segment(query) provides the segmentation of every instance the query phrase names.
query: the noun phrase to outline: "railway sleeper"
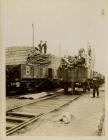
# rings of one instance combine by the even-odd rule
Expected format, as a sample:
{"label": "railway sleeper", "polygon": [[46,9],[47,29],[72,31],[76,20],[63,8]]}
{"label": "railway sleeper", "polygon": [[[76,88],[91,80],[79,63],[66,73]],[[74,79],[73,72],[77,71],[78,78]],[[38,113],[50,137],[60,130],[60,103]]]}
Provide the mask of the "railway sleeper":
{"label": "railway sleeper", "polygon": [[23,118],[13,117],[7,116],[6,119],[6,121],[13,122],[17,122],[21,123],[29,119],[25,118]]}
{"label": "railway sleeper", "polygon": [[16,124],[8,124],[7,122],[6,126],[6,130],[7,130],[16,126]]}
{"label": "railway sleeper", "polygon": [[36,114],[24,112],[8,112],[7,115],[22,116],[25,117],[33,117],[38,115]]}
{"label": "railway sleeper", "polygon": [[6,134],[7,136],[15,132],[20,129],[21,129],[27,125],[28,125],[33,122],[39,119],[39,116],[43,115],[43,113],[40,113],[40,114],[34,117],[30,118],[30,119],[25,121],[21,123],[18,123],[20,124],[14,127],[12,127],[6,131]]}
{"label": "railway sleeper", "polygon": [[10,126],[6,126],[6,130],[11,129],[9,128],[13,128]]}

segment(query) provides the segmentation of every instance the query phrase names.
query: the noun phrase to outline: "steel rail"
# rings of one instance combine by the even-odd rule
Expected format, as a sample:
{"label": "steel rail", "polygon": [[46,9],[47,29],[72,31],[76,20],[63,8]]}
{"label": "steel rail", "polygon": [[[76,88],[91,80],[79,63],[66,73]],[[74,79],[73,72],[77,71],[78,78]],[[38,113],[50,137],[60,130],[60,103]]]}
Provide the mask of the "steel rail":
{"label": "steel rail", "polygon": [[81,95],[78,95],[78,96],[72,99],[61,105],[59,105],[59,106],[52,109],[44,113],[42,113],[38,115],[35,116],[35,114],[33,118],[32,116],[29,120],[23,122],[20,124],[16,126],[11,128],[12,129],[7,130],[6,133],[7,136],[12,134],[23,128],[32,123],[39,119],[52,112],[56,111],[65,106],[69,104],[79,98]]}

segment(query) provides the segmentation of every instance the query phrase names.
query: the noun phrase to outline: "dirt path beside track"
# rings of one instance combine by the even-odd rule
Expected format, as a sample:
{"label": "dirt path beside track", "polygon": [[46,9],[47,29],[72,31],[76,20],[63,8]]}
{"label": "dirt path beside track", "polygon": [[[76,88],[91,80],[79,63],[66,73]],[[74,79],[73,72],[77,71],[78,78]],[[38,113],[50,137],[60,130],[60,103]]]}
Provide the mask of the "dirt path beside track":
{"label": "dirt path beside track", "polygon": [[[61,109],[57,111],[51,113],[44,117],[40,119],[29,127],[24,133],[20,134],[21,133],[17,134],[14,135],[33,136],[96,136],[100,133],[98,133],[100,124],[100,121],[104,113],[105,105],[105,101],[104,96],[105,98],[105,92],[104,90],[100,90],[100,98],[91,98],[92,96],[92,92],[87,92],[89,93],[84,94],[77,100],[73,102]],[[65,113],[66,112],[72,114],[72,118],[70,122],[71,123],[66,124],[63,122],[59,121],[59,120],[63,113]],[[101,126],[102,128],[102,125]]]}

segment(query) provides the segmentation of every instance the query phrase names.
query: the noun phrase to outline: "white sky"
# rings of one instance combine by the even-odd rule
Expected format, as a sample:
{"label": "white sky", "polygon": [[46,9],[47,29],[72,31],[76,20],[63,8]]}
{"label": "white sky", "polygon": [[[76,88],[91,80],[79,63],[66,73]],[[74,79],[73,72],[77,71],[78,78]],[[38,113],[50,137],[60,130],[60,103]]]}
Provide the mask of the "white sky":
{"label": "white sky", "polygon": [[[32,44],[32,23],[34,20],[35,30],[35,44],[38,44],[40,40],[44,40],[43,41],[47,40],[48,44],[48,52],[58,55],[59,53],[59,46],[61,46],[61,55],[68,50],[69,55],[70,54],[77,54],[80,47],[85,47],[87,46],[87,42],[90,42],[91,46],[95,49],[96,57],[96,63],[95,68],[101,72],[105,72],[105,63],[107,51],[108,44],[107,40],[108,34],[108,0],[3,0],[6,2],[4,11],[5,19],[4,17],[5,23],[4,21],[5,33],[6,37],[5,44],[6,47],[13,46],[31,46]],[[103,8],[104,9],[104,13],[102,15],[102,13]]]}

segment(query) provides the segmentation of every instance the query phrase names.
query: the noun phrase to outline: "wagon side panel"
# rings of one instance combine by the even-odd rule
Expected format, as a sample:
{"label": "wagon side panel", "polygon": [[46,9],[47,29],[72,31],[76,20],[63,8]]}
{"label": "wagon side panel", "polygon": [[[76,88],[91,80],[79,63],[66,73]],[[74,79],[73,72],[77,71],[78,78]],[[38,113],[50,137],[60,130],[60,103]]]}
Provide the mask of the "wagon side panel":
{"label": "wagon side panel", "polygon": [[21,64],[21,79],[33,79],[33,67],[31,65],[27,65],[23,64],[22,66]]}

